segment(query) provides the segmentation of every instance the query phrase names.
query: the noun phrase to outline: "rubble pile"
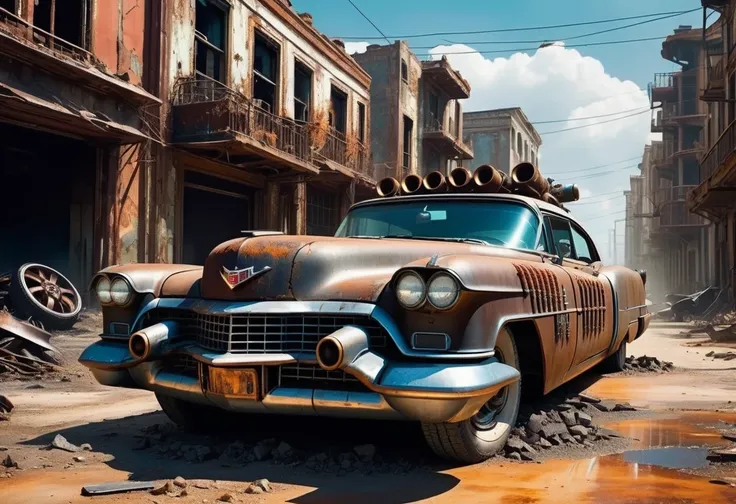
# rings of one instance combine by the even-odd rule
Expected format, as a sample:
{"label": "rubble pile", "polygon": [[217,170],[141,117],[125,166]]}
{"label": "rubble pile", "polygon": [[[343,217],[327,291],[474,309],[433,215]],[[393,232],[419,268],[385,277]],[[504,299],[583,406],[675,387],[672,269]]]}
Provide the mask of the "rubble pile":
{"label": "rubble pile", "polygon": [[661,361],[655,357],[650,357],[645,355],[638,357],[630,356],[626,358],[624,368],[626,371],[643,372],[668,372],[674,369],[673,362]]}
{"label": "rubble pile", "polygon": [[731,351],[725,352],[719,352],[711,351],[704,355],[707,357],[711,357],[714,359],[721,359],[725,361],[728,361],[736,359],[736,352]]}
{"label": "rubble pile", "polygon": [[6,421],[10,420],[10,415],[14,407],[13,403],[6,397],[0,394],[0,421]]}
{"label": "rubble pile", "polygon": [[285,442],[273,438],[260,440],[251,445],[242,441],[222,443],[212,439],[201,439],[199,444],[180,433],[175,425],[168,423],[151,425],[143,430],[139,437],[139,444],[133,449],[142,450],[150,450],[163,458],[184,460],[191,463],[202,463],[216,459],[222,466],[237,466],[266,461],[272,464],[290,467],[301,466],[314,471],[341,474],[355,472],[367,474],[374,473],[405,473],[417,468],[416,464],[399,457],[381,456],[374,445],[370,444],[354,446],[350,448],[332,446],[326,447],[325,451],[317,452],[298,449]]}
{"label": "rubble pile", "polygon": [[594,441],[608,440],[620,436],[611,430],[594,426],[591,413],[598,411],[636,411],[632,406],[612,401],[605,401],[585,395],[581,395],[574,398],[570,398],[556,405],[533,409],[528,407],[522,407],[517,424],[507,442],[504,455],[510,459],[531,461],[536,459],[540,453],[556,446],[566,445],[591,448]]}

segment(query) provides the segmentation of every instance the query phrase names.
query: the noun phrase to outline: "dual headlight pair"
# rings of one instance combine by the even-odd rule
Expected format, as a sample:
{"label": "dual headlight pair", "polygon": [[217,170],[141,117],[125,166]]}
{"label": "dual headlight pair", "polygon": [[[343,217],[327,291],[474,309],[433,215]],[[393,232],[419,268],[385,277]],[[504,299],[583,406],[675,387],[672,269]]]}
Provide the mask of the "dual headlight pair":
{"label": "dual headlight pair", "polygon": [[398,302],[406,309],[416,309],[428,301],[431,306],[440,310],[448,309],[456,303],[460,292],[460,288],[457,281],[450,274],[439,272],[433,275],[426,284],[422,277],[414,271],[407,271],[399,276],[396,283],[396,294]]}
{"label": "dual headlight pair", "polygon": [[129,283],[123,277],[116,277],[111,281],[107,276],[102,276],[97,282],[95,286],[95,290],[99,300],[102,305],[116,305],[120,307],[125,307],[133,300],[133,291]]}

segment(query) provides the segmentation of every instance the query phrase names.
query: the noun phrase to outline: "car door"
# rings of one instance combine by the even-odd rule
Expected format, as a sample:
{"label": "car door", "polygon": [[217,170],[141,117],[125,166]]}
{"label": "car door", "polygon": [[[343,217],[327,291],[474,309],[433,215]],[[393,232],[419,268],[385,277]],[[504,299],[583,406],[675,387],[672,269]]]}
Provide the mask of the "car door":
{"label": "car door", "polygon": [[591,239],[579,225],[564,217],[550,215],[545,218],[555,248],[555,252],[561,259],[561,266],[570,276],[574,287],[575,305],[577,312],[577,322],[575,326],[576,349],[572,364],[573,368],[597,356],[601,356],[609,349],[613,336],[613,294],[610,282],[599,274],[601,263],[596,249]]}

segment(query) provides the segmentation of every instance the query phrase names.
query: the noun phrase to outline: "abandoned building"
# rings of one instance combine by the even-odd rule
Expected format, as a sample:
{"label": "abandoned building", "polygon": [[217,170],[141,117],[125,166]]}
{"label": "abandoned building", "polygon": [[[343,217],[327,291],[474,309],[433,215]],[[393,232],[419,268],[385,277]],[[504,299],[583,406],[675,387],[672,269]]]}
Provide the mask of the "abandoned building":
{"label": "abandoned building", "polygon": [[125,2],[126,9],[111,0],[80,0],[67,10],[59,9],[59,0],[0,0],[0,134],[0,177],[6,190],[3,202],[15,215],[0,224],[4,245],[0,251],[0,271],[28,261],[43,262],[64,272],[83,291],[92,273],[109,264],[133,262],[184,262],[201,264],[213,246],[248,229],[268,229],[300,234],[331,235],[352,202],[372,196],[375,180],[370,151],[370,76],[345,52],[344,45],[317,32],[308,13],[296,14],[288,0],[199,0],[191,2]]}
{"label": "abandoned building", "polygon": [[5,218],[0,223],[0,271],[9,270],[25,262],[41,262],[59,269],[83,290],[94,272],[101,267],[128,257],[124,249],[138,240],[138,193],[143,189],[136,174],[141,147],[150,138],[142,119],[149,109],[159,107],[160,101],[142,81],[145,54],[149,49],[144,39],[144,17],[150,14],[149,7],[133,9],[122,19],[118,14],[118,1],[108,0],[65,2],[62,10],[57,0],[0,0],[0,155],[0,184]]}
{"label": "abandoned building", "polygon": [[353,55],[355,59],[372,78],[371,93],[371,145],[374,169],[378,177],[391,176],[402,178],[411,172],[422,175],[438,169],[446,174],[462,162],[473,158],[472,150],[463,142],[462,108],[459,100],[469,98],[470,85],[449,63],[444,56],[439,60],[420,61],[410,50],[404,40],[388,45],[370,45],[365,52]]}
{"label": "abandoned building", "polygon": [[627,266],[651,270],[664,280],[657,287],[659,296],[675,292],[692,292],[710,285],[727,285],[729,272],[724,241],[730,233],[725,225],[711,222],[715,217],[692,204],[693,199],[702,189],[702,183],[708,179],[709,153],[727,123],[733,120],[733,115],[703,100],[703,91],[708,88],[709,74],[715,61],[707,55],[722,52],[723,40],[719,29],[694,29],[689,26],[680,26],[662,43],[662,57],[682,67],[679,71],[655,75],[650,87],[650,96],[653,113],[651,132],[662,133],[662,141],[653,143],[645,152],[640,175],[644,180],[633,178],[629,201],[632,211],[627,217]]}
{"label": "abandoned building", "polygon": [[542,138],[528,119],[520,107],[481,111],[467,112],[463,114],[464,134],[465,142],[472,147],[474,155],[474,166],[488,164],[508,174],[515,165],[521,162],[530,162],[539,166],[539,150],[542,144]]}

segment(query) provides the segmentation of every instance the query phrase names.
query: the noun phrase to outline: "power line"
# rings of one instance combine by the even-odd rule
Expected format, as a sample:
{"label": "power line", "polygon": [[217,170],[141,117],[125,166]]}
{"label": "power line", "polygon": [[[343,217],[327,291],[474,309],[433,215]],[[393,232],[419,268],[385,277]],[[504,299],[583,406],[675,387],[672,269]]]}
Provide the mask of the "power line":
{"label": "power line", "polygon": [[[575,40],[612,32],[621,30],[670,18],[682,15],[684,13],[677,13],[626,25],[569,37],[561,37],[556,40],[561,41]],[[510,41],[448,41],[454,44],[477,45],[492,45],[508,43],[511,44],[538,43],[538,44],[550,42],[549,38],[544,40],[532,40]],[[417,46],[412,49],[430,49],[436,46]]]}
{"label": "power line", "polygon": [[580,129],[609,123],[621,120],[647,113],[651,111],[648,109],[640,112],[634,113],[624,116],[604,121],[601,121],[585,125],[578,126],[557,130],[545,132],[540,132],[539,135],[546,135],[558,133]]}
{"label": "power line", "polygon": [[563,177],[558,180],[561,181],[566,181],[575,180],[577,181],[582,180],[586,180],[604,175],[618,173],[622,172],[622,171],[631,169],[638,168],[638,163],[637,165],[633,165],[619,168],[615,170],[613,170],[602,172],[587,174],[581,176]]}
{"label": "power line", "polygon": [[[600,118],[606,117],[639,111],[643,111],[644,107],[639,107],[639,108],[622,111],[611,113],[577,118],[573,118],[556,120],[540,121],[532,121],[531,124],[535,125],[544,124],[548,124],[559,123],[563,122],[576,121]],[[652,110],[648,105],[645,110]]]}
{"label": "power line", "polygon": [[550,173],[549,176],[556,175],[566,175],[572,173],[581,172],[585,172],[601,168],[606,168],[618,164],[635,160],[641,159],[642,156],[636,156],[634,157],[602,165],[595,166],[587,168],[572,170],[568,172]]}
{"label": "power line", "polygon": [[[471,54],[498,54],[536,51],[548,47],[553,47],[555,43],[551,43],[547,46],[505,49],[501,50],[483,51],[474,50],[453,52],[415,54],[419,57],[436,56],[445,56]],[[572,48],[599,46],[615,45],[638,42],[660,40],[664,40],[667,36],[658,36],[656,37],[649,37],[643,38],[618,40],[602,42],[566,45],[557,47]]]}
{"label": "power line", "polygon": [[[701,8],[691,10],[662,12],[633,16],[590,21],[555,25],[511,28],[484,30],[445,32],[424,33],[404,35],[393,35],[389,38],[400,39],[406,39],[437,36],[468,35],[495,33],[502,33],[528,31],[534,31],[585,26],[648,18],[666,15],[680,15],[694,12],[701,9]],[[353,35],[336,37],[346,40],[370,40],[375,39],[388,38],[381,32],[383,37],[369,36],[359,36]]]}
{"label": "power line", "polygon": [[619,210],[621,211],[611,212],[607,213],[588,218],[582,217],[579,218],[580,221],[588,221],[595,220],[615,215],[626,212],[626,210]]}
{"label": "power line", "polygon": [[578,201],[569,203],[571,206],[575,207],[584,205],[597,204],[605,202],[614,200],[625,196],[622,194],[620,195],[601,200],[593,201],[586,201],[582,202]]}
{"label": "power line", "polygon": [[361,15],[363,17],[376,29],[389,44],[391,44],[391,41],[389,39],[374,22],[355,5],[352,0],[348,0],[348,1]]}

